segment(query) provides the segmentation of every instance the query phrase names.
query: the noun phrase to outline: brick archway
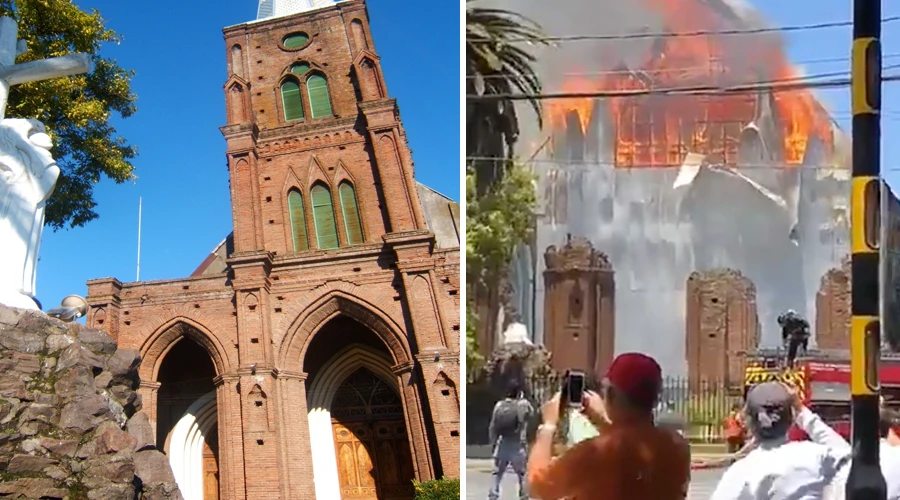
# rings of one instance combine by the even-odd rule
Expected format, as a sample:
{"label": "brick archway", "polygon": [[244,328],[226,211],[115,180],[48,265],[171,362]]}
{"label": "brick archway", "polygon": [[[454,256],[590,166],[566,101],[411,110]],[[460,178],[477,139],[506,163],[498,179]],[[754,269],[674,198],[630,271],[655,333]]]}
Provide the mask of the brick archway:
{"label": "brick archway", "polygon": [[364,325],[381,339],[391,354],[394,366],[402,366],[412,363],[412,356],[408,341],[401,327],[386,314],[359,298],[337,290],[333,290],[314,301],[296,316],[295,320],[288,329],[279,354],[279,365],[290,371],[303,373],[303,362],[310,344],[316,333],[330,320],[340,315],[344,315]]}
{"label": "brick archway", "polygon": [[144,382],[157,381],[160,366],[166,355],[180,339],[187,337],[196,342],[206,350],[210,357],[216,370],[216,375],[223,375],[227,370],[229,365],[225,349],[210,330],[198,322],[187,317],[179,316],[167,321],[158,327],[145,341],[140,348],[140,352],[142,361],[139,370],[140,379]]}

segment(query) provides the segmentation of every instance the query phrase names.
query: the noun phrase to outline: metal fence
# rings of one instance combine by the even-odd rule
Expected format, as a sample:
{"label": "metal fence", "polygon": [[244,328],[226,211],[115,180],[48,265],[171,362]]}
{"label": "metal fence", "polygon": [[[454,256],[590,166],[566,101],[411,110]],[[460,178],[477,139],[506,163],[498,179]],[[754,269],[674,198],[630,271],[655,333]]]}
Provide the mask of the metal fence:
{"label": "metal fence", "polygon": [[[729,387],[727,383],[691,380],[681,377],[666,377],[657,410],[677,414],[685,425],[685,436],[694,442],[707,443],[716,443],[724,440],[724,422],[736,404],[741,403],[741,387]],[[503,388],[489,379],[482,379],[467,386],[467,445],[489,445],[488,428],[494,404],[504,397]],[[561,387],[561,377],[555,375],[526,377],[523,381],[525,396],[537,410],[534,421],[529,424],[532,429],[536,428],[539,418],[539,410],[542,404],[551,398]]]}

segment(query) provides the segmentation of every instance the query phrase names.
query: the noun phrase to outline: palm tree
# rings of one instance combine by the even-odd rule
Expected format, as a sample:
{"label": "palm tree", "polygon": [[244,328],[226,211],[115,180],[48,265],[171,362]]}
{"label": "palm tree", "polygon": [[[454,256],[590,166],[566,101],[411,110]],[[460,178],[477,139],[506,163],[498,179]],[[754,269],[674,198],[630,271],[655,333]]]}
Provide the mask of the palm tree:
{"label": "palm tree", "polygon": [[[467,157],[476,159],[467,163],[467,168],[474,169],[476,176],[476,190],[483,194],[503,175],[507,162],[512,158],[513,148],[519,136],[518,120],[513,101],[504,98],[484,99],[480,96],[520,94],[536,95],[541,93],[542,87],[534,69],[535,57],[522,48],[531,45],[546,45],[546,40],[538,25],[524,16],[505,10],[470,6],[473,0],[467,0],[466,25],[466,37]],[[529,98],[529,103],[536,113],[539,125],[543,122],[539,99]]]}

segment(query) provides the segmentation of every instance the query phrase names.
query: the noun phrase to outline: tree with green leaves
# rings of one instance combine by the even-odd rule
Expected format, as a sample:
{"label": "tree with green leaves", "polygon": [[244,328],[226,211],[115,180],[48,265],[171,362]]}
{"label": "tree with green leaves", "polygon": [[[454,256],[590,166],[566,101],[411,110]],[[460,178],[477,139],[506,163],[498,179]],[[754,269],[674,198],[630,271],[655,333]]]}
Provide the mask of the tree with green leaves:
{"label": "tree with green leaves", "polygon": [[93,188],[104,175],[118,183],[134,179],[134,167],[131,161],[138,154],[136,148],[119,135],[110,122],[113,112],[126,119],[136,111],[136,96],[131,92],[130,81],[135,72],[121,68],[114,60],[101,57],[100,50],[103,43],[118,43],[122,39],[112,30],[108,29],[98,11],[84,12],[72,0],[0,0],[0,15],[15,18],[19,27],[19,38],[27,42],[29,51],[17,58],[19,63],[83,52],[91,57],[94,69],[88,74],[58,78],[12,86],[5,116],[9,118],[36,118],[45,124],[54,142],[53,153],[61,172],[55,191],[47,203],[46,224],[55,229],[81,226],[97,217]]}
{"label": "tree with green leaves", "polygon": [[[546,39],[537,24],[523,16],[507,10],[475,7],[472,0],[467,0],[466,21],[466,130],[466,156],[473,160],[467,163],[476,173],[477,188],[479,195],[490,189],[505,173],[513,156],[515,144],[519,136],[519,120],[512,99],[489,97],[516,94],[539,95],[542,87],[534,68],[536,57],[525,49],[531,46],[547,44]],[[528,100],[537,117],[538,125],[542,123],[541,103],[533,98]]]}
{"label": "tree with green leaves", "polygon": [[[501,303],[508,276],[508,270],[517,246],[530,238],[533,232],[533,211],[536,200],[533,174],[526,166],[512,161],[506,174],[497,181],[491,190],[480,196],[476,192],[476,175],[471,171],[467,171],[466,182],[466,224],[467,323],[466,332],[467,375],[471,381],[484,364],[484,357],[479,352],[476,332],[479,324],[484,325],[491,322],[486,316],[484,323],[479,322],[478,311],[485,311],[484,314],[493,314]],[[486,333],[493,334],[492,329],[488,328]]]}

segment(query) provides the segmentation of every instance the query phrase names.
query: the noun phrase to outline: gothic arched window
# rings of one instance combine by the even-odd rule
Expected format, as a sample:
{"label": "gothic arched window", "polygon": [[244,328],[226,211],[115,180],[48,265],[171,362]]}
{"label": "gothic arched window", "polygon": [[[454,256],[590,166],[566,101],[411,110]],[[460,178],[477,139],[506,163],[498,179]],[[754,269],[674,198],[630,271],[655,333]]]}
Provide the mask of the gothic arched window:
{"label": "gothic arched window", "polygon": [[312,204],[313,214],[316,232],[317,245],[319,249],[334,249],[339,247],[331,194],[328,188],[321,184],[316,184],[311,191]]}
{"label": "gothic arched window", "polygon": [[296,80],[288,77],[281,85],[281,94],[284,111],[285,121],[289,121],[300,120],[304,118],[304,114],[302,100],[300,91],[300,87]]}
{"label": "gothic arched window", "polygon": [[295,252],[308,250],[309,246],[302,195],[296,190],[292,189],[288,194],[288,204],[292,236],[293,248]]}
{"label": "gothic arched window", "polygon": [[333,115],[328,86],[326,79],[321,74],[312,74],[306,81],[307,90],[312,118],[319,118]]}
{"label": "gothic arched window", "polygon": [[351,245],[361,244],[364,240],[361,225],[360,217],[354,188],[349,182],[343,181],[339,187],[339,192],[342,211],[347,238],[348,243]]}

